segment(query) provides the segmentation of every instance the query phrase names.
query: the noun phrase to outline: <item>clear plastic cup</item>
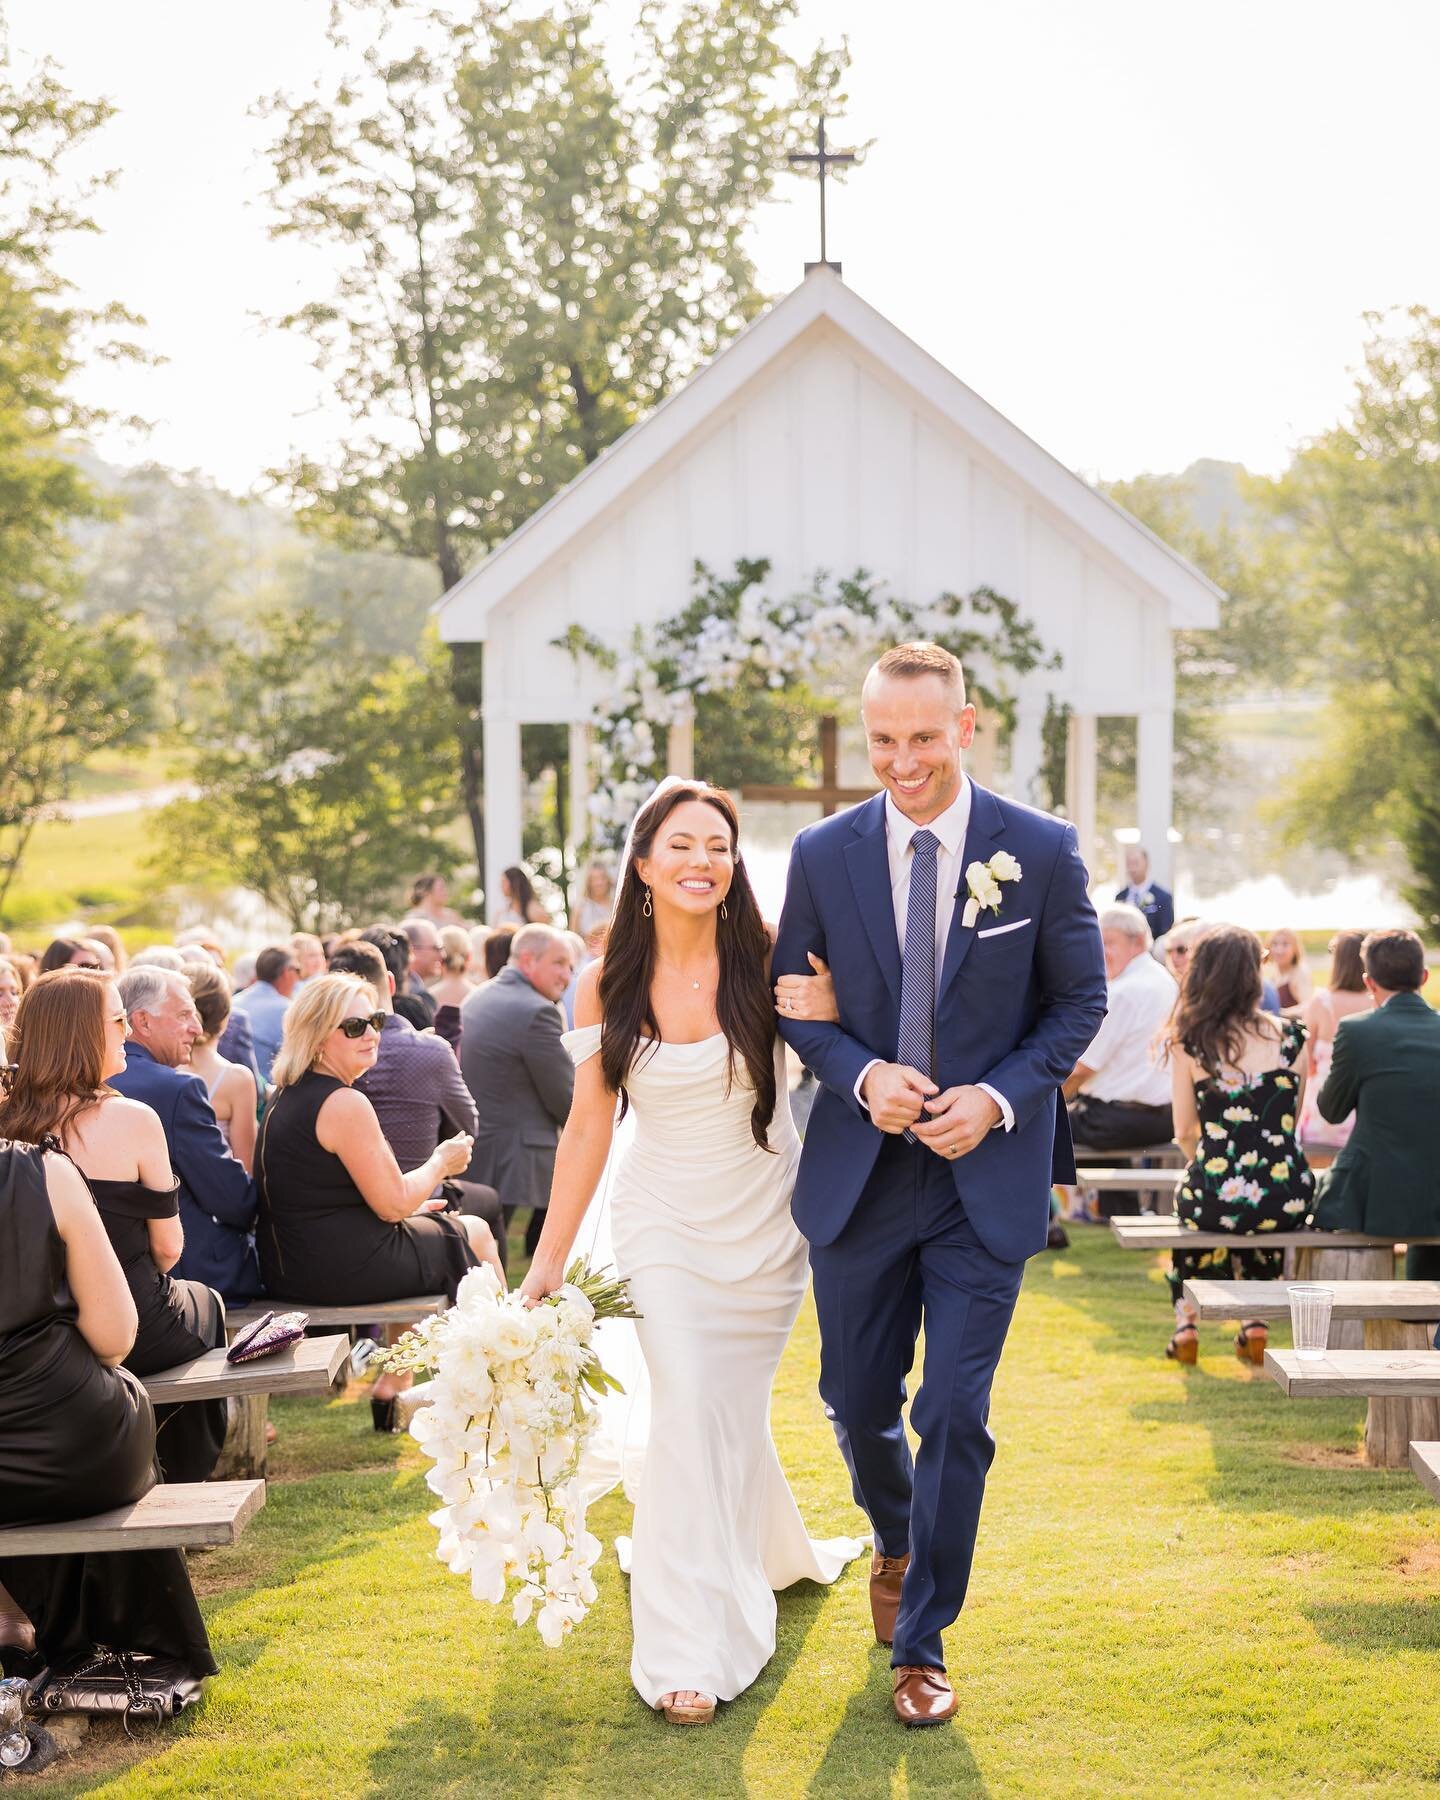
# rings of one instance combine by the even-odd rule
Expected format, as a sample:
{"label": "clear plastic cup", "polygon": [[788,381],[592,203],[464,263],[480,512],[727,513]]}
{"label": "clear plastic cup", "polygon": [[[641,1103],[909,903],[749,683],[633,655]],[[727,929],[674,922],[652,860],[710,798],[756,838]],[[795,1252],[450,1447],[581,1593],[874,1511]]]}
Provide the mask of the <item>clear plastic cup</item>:
{"label": "clear plastic cup", "polygon": [[1321,1360],[1326,1354],[1334,1288],[1318,1283],[1291,1283],[1288,1287],[1293,1343],[1296,1354],[1301,1360]]}

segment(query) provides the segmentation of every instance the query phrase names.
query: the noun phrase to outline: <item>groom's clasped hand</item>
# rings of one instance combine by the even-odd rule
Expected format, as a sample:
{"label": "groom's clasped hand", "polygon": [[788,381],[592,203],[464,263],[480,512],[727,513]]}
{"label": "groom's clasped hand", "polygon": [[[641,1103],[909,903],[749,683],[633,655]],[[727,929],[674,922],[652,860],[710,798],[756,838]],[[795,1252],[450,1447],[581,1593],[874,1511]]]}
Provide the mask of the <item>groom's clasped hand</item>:
{"label": "groom's clasped hand", "polygon": [[980,1088],[966,1084],[940,1091],[935,1082],[915,1068],[902,1064],[877,1063],[864,1078],[861,1092],[873,1123],[883,1132],[894,1136],[909,1131],[915,1139],[949,1161],[972,1151],[1000,1119],[1000,1109],[992,1097]]}

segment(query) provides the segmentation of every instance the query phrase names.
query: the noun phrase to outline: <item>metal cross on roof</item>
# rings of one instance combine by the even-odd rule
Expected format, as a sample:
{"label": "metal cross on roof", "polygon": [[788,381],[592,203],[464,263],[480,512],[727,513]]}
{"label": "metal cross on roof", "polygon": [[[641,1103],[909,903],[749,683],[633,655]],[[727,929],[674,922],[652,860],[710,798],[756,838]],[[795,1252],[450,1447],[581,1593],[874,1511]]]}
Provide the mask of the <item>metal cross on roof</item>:
{"label": "metal cross on roof", "polygon": [[828,260],[826,216],[826,182],[828,170],[834,166],[854,163],[857,155],[851,151],[832,152],[827,149],[825,120],[822,116],[818,122],[818,146],[816,152],[790,153],[787,159],[791,165],[816,164],[819,177],[820,253],[819,263],[807,262],[804,269],[807,274],[816,266],[830,267],[837,275],[842,273],[841,263]]}

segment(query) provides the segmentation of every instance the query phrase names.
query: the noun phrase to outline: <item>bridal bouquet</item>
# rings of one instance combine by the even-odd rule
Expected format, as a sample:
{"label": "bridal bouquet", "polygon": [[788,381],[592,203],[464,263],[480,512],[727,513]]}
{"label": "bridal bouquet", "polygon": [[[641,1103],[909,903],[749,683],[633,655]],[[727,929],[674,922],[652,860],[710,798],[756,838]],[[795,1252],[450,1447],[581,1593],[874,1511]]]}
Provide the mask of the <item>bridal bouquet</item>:
{"label": "bridal bouquet", "polygon": [[593,1346],[595,1325],[602,1320],[635,1317],[623,1283],[576,1260],[567,1271],[564,1286],[531,1309],[486,1266],[473,1270],[460,1282],[454,1307],[411,1328],[382,1359],[391,1371],[433,1371],[432,1403],[416,1414],[409,1431],[433,1461],[426,1483],[444,1503],[429,1519],[439,1532],[437,1555],[455,1574],[467,1575],[475,1599],[501,1604],[513,1579],[521,1584],[512,1601],[516,1625],[534,1620],[546,1646],[556,1648],[597,1598],[591,1571],[602,1546],[586,1529],[579,1476],[583,1447],[596,1422],[584,1398],[620,1388],[602,1368]]}

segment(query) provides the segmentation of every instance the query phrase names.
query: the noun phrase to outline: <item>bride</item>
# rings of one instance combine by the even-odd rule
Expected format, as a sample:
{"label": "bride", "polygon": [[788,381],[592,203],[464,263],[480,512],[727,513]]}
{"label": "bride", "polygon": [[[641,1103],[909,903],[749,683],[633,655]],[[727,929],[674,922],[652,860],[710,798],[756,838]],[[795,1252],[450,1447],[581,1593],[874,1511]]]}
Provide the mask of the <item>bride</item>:
{"label": "bride", "polygon": [[[768,983],[769,939],[738,851],[738,819],[729,796],[704,784],[669,779],[643,805],[631,829],[605,956],[582,972],[568,1044],[578,1066],[573,1105],[559,1145],[546,1223],[522,1292],[533,1301],[555,1289],[607,1165],[616,1118],[633,1108],[634,1128],[617,1156],[609,1197],[615,1262],[641,1317],[636,1327],[649,1376],[651,1412],[631,1547],[632,1679],[642,1698],[674,1724],[704,1724],[755,1680],[775,1650],[776,1590],[805,1578],[829,1584],[864,1547],[858,1540],[810,1541],[779,1464],[769,1428],[770,1388],[805,1290],[808,1260],[789,1208],[798,1154]],[[827,982],[786,982],[787,1005],[834,1005]]]}

